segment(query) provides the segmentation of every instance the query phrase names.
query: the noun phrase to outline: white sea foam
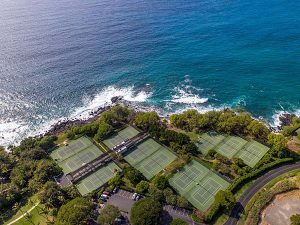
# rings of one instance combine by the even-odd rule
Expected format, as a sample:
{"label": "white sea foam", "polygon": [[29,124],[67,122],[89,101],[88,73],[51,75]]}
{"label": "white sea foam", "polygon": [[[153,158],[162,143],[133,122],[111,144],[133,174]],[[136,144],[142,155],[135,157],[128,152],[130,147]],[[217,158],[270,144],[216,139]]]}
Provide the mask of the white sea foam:
{"label": "white sea foam", "polygon": [[208,98],[202,98],[198,95],[191,92],[190,88],[175,87],[175,93],[170,101],[175,103],[192,104],[202,104],[207,102],[208,100]]}
{"label": "white sea foam", "polygon": [[114,86],[108,86],[95,95],[93,98],[85,97],[82,100],[82,105],[74,110],[69,116],[49,119],[45,119],[43,115],[37,115],[34,117],[38,120],[34,122],[35,124],[31,121],[0,121],[0,146],[4,146],[7,147],[12,144],[19,144],[22,139],[26,137],[40,135],[38,134],[43,134],[51,128],[55,124],[59,121],[62,121],[78,119],[87,119],[91,116],[91,112],[93,112],[101,107],[107,106],[111,104],[111,98],[117,96],[121,97],[128,102],[137,103],[145,102],[152,94],[152,92],[139,91],[135,91],[133,86],[122,88],[118,88]]}
{"label": "white sea foam", "polygon": [[2,121],[4,122],[0,122],[0,146],[8,146],[18,140],[22,138],[25,131],[28,130],[28,127],[26,123],[22,123],[21,121],[17,122],[6,122]]}
{"label": "white sea foam", "polygon": [[92,98],[84,98],[83,101],[83,105],[75,110],[70,116],[70,118],[80,118],[82,119],[90,117],[90,113],[98,109],[98,108],[106,106],[111,104],[111,99],[116,96],[120,96],[121,97],[125,100],[131,102],[145,102],[152,94],[152,92],[138,91],[139,92],[134,91],[134,87],[133,86],[122,88],[118,88],[114,86],[109,86],[103,89],[91,99]]}
{"label": "white sea foam", "polygon": [[300,109],[293,111],[288,111],[284,110],[284,108],[280,105],[282,110],[279,110],[275,111],[274,115],[272,117],[272,121],[270,122],[270,126],[277,130],[279,129],[277,128],[281,126],[281,124],[280,117],[284,115],[285,114],[294,114],[299,117],[300,117]]}

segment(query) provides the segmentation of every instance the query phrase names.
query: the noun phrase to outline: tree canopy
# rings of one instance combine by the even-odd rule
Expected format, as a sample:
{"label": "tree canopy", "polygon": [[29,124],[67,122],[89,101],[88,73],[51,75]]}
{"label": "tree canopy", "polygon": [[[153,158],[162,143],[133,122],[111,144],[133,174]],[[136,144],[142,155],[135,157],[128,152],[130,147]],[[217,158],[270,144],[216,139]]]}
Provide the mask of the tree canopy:
{"label": "tree canopy", "polygon": [[300,225],[300,214],[297,214],[293,215],[290,217],[291,225]]}
{"label": "tree canopy", "polygon": [[115,219],[120,216],[121,216],[121,214],[120,210],[116,207],[112,205],[107,205],[101,210],[100,214],[97,219],[97,222],[102,225],[113,225],[115,223]]}
{"label": "tree canopy", "polygon": [[72,225],[83,225],[87,223],[87,222],[90,218],[92,211],[92,203],[87,199],[81,197],[77,197],[61,207],[58,212],[57,217],[55,224],[56,225],[67,225],[65,224]]}
{"label": "tree canopy", "polygon": [[133,205],[131,212],[131,223],[134,225],[158,225],[162,211],[162,207],[160,203],[151,198],[145,198],[141,200],[140,200]]}

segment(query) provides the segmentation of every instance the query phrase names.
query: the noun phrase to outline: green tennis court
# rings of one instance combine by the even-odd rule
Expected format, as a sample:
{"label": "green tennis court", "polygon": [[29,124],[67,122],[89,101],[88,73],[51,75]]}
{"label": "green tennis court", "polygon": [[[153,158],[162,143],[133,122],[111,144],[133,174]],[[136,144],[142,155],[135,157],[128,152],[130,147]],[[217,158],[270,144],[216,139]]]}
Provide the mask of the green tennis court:
{"label": "green tennis court", "polygon": [[229,183],[214,173],[212,172],[209,174],[203,179],[185,196],[194,206],[202,211],[207,211],[214,201],[216,195],[218,191],[223,190],[225,190],[229,185]]}
{"label": "green tennis court", "polygon": [[211,205],[214,201],[214,197],[219,190],[225,190],[229,185],[229,183],[219,176],[198,162],[193,160],[188,164],[180,171],[174,175],[169,180],[170,185],[180,194],[183,196],[192,204],[197,208],[205,212]]}
{"label": "green tennis court", "polygon": [[134,128],[130,126],[127,126],[127,127],[120,131],[116,134],[115,134],[108,138],[103,141],[104,144],[111,149],[117,145],[121,144],[121,143],[127,139],[128,139],[132,138],[138,134],[139,134],[139,131],[138,131]]}
{"label": "green tennis court", "polygon": [[233,136],[229,136],[224,140],[217,146],[215,150],[222,155],[230,159],[247,144],[247,141],[239,137]]}
{"label": "green tennis court", "polygon": [[209,173],[209,169],[198,162],[194,160],[193,160],[186,165],[178,172],[172,177],[169,180],[170,185],[179,193],[184,196],[185,195],[195,186],[195,182],[199,182]]}
{"label": "green tennis court", "polygon": [[77,183],[76,186],[81,195],[85,195],[99,188],[105,184],[115,175],[117,170],[121,170],[120,169],[115,163],[111,162],[110,163],[100,168]]}
{"label": "green tennis court", "polygon": [[82,137],[76,140],[70,141],[70,143],[66,146],[61,147],[55,150],[50,154],[51,158],[58,161],[62,161],[72,156],[86,148],[94,144],[86,137]]}
{"label": "green tennis court", "polygon": [[138,131],[134,128],[130,126],[127,127],[119,132],[118,133],[119,136],[123,139],[129,139],[137,135],[138,133],[139,135],[139,131]]}
{"label": "green tennis court", "polygon": [[177,158],[177,156],[154,140],[150,138],[148,138],[137,146],[125,154],[124,159],[130,164],[140,171],[147,179],[150,179],[161,171]]}
{"label": "green tennis court", "polygon": [[267,152],[269,149],[268,147],[261,144],[255,141],[250,141],[237,155],[237,157],[241,158],[247,166],[254,167],[261,159]]}
{"label": "green tennis court", "polygon": [[269,149],[270,148],[256,141],[252,141],[254,140],[251,141],[243,148],[247,151],[255,155],[259,158],[261,158],[266,154]]}
{"label": "green tennis court", "polygon": [[141,172],[146,178],[150,180],[150,179],[163,170],[172,162],[177,158],[177,156],[165,148],[161,147],[155,152],[151,155],[150,155],[143,160],[137,164],[133,166]]}
{"label": "green tennis court", "polygon": [[201,153],[205,155],[207,154],[209,150],[213,149],[221,142],[225,139],[225,136],[218,134],[214,132],[209,132],[211,133],[205,133],[198,138],[198,142],[197,140],[196,143],[195,143],[198,148],[198,149]]}
{"label": "green tennis court", "polygon": [[58,162],[58,165],[62,168],[64,173],[67,174],[76,170],[95,159],[101,155],[103,153],[94,145],[92,145],[74,155],[62,161]]}
{"label": "green tennis court", "polygon": [[249,152],[244,149],[242,149],[236,156],[241,159],[242,159],[245,164],[251,167],[253,167],[259,162],[260,158],[253,154]]}

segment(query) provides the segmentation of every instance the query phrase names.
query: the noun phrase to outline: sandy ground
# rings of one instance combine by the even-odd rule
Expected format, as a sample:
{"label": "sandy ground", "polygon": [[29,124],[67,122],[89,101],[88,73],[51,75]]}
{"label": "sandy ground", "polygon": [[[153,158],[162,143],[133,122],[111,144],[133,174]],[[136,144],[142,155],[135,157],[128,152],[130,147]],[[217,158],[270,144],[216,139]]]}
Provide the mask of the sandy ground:
{"label": "sandy ground", "polygon": [[293,191],[278,195],[275,198],[265,209],[262,213],[261,217],[261,221],[260,225],[289,225],[290,223],[290,217],[295,214],[300,214],[300,190],[296,190],[294,191]]}
{"label": "sandy ground", "polygon": [[299,144],[300,146],[300,141],[297,137],[293,136],[291,140],[289,140],[287,144],[289,149],[292,151],[297,152],[299,152],[300,149]]}

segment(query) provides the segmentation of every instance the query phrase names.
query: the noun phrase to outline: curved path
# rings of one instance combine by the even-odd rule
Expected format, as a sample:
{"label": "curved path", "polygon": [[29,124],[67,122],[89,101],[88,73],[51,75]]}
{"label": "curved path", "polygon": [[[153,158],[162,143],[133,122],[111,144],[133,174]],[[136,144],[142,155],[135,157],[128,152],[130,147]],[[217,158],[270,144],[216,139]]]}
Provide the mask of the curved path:
{"label": "curved path", "polygon": [[36,203],[36,204],[27,211],[20,216],[16,219],[7,224],[7,225],[11,225],[15,223],[27,215],[39,205],[39,202]]}
{"label": "curved path", "polygon": [[246,190],[235,205],[231,213],[229,218],[224,225],[236,225],[243,211],[247,204],[254,195],[263,187],[272,180],[281,175],[288,172],[298,169],[300,169],[300,162],[296,162],[296,163],[284,165],[271,170],[260,177]]}

